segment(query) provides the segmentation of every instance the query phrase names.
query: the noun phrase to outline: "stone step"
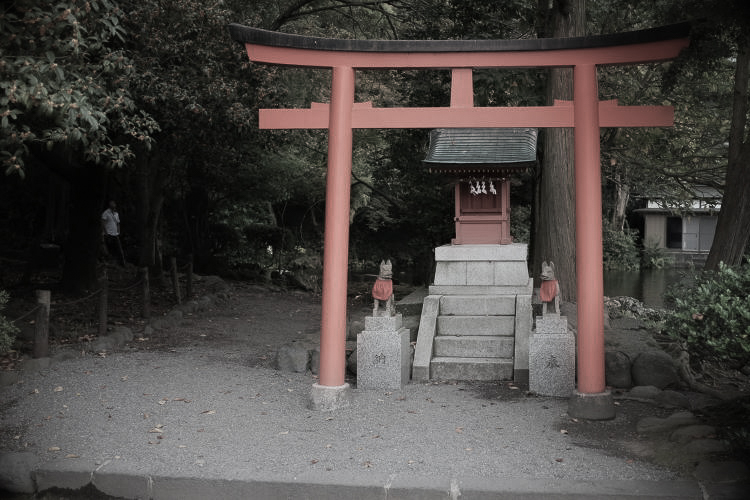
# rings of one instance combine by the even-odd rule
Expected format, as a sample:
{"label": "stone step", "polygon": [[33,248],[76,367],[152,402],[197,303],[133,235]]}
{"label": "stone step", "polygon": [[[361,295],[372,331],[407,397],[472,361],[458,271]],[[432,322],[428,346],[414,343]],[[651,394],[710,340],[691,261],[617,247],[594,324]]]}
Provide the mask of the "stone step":
{"label": "stone step", "polygon": [[433,355],[439,357],[469,357],[482,358],[487,357],[508,358],[512,358],[514,354],[514,339],[510,337],[484,336],[437,336],[434,340],[434,344]]}
{"label": "stone step", "polygon": [[437,335],[461,336],[484,336],[488,335],[497,336],[513,336],[515,327],[515,317],[511,316],[447,316],[439,315],[437,318]]}
{"label": "stone step", "polygon": [[513,361],[509,359],[497,358],[477,358],[455,357],[436,357],[431,361],[430,368],[430,378],[437,380],[510,380],[513,378]]}
{"label": "stone step", "polygon": [[440,302],[440,315],[506,315],[511,316],[515,315],[515,304],[516,300],[515,295],[506,296],[498,295],[454,295],[450,296],[442,296]]}

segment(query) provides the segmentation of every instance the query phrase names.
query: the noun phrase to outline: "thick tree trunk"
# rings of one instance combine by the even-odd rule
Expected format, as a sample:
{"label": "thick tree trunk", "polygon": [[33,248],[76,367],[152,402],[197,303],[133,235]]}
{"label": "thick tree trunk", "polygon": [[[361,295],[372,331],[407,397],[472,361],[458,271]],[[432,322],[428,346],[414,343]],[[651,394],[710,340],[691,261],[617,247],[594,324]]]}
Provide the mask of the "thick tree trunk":
{"label": "thick tree trunk", "polygon": [[[561,287],[562,300],[574,301],[576,296],[575,237],[575,188],[573,130],[569,128],[546,128],[544,132],[542,165],[536,192],[536,213],[533,264],[532,272],[536,278],[541,270],[541,262],[552,260],[556,266],[556,275]],[[556,0],[554,4],[552,37],[582,36],[585,32],[585,0]],[[554,99],[572,100],[572,70],[567,68],[557,68],[550,71],[547,96],[548,104],[553,104]]]}
{"label": "thick tree trunk", "polygon": [[718,217],[717,226],[712,246],[706,264],[707,269],[716,270],[721,262],[733,266],[740,265],[750,236],[750,143],[747,138],[748,86],[750,82],[750,45],[742,42],[739,47],[734,87],[732,121],[730,126],[729,153],[722,207]]}

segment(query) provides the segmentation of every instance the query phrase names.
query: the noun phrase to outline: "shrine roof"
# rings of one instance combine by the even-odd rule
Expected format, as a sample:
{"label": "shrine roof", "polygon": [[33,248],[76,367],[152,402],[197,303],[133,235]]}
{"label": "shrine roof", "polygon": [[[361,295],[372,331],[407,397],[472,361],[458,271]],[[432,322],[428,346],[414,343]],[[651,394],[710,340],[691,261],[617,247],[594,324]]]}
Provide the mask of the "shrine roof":
{"label": "shrine roof", "polygon": [[430,132],[430,143],[427,155],[423,161],[432,171],[453,172],[481,171],[484,173],[523,170],[536,164],[537,129],[533,128],[453,128],[449,129],[435,129]]}

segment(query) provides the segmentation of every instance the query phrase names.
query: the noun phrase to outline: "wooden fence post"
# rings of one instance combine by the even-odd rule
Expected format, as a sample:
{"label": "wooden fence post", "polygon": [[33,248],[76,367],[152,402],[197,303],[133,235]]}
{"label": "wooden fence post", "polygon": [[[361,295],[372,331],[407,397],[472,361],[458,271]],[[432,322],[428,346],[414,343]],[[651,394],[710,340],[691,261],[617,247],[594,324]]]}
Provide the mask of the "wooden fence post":
{"label": "wooden fence post", "polygon": [[178,277],[177,262],[176,257],[170,257],[171,271],[172,281],[175,297],[178,305],[181,304],[180,290],[179,285]]}
{"label": "wooden fence post", "polygon": [[100,279],[100,290],[98,312],[99,321],[98,330],[98,334],[100,337],[105,336],[107,332],[108,310],[108,278],[107,269],[105,268]]}
{"label": "wooden fence post", "polygon": [[41,358],[48,357],[49,353],[49,321],[50,301],[51,299],[49,290],[37,290],[36,295],[38,307],[35,324],[35,333],[33,349],[33,358]]}
{"label": "wooden fence post", "polygon": [[150,318],[150,290],[149,275],[149,271],[148,267],[144,267],[139,271],[141,272],[142,286],[142,316],[145,320]]}

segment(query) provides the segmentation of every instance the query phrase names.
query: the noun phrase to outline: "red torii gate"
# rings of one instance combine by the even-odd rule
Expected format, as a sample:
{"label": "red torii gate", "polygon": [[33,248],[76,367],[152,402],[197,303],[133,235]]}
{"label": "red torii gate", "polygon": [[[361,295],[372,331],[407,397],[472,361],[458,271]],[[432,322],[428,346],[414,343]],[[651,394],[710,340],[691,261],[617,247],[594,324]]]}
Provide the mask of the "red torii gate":
{"label": "red torii gate", "polygon": [[[689,24],[682,24],[611,35],[555,39],[426,41],[342,40],[291,35],[232,24],[229,28],[232,39],[244,44],[251,62],[332,69],[331,105],[314,103],[310,109],[261,109],[259,119],[261,129],[329,128],[319,383],[314,385],[312,406],[325,409],[346,404],[345,361],[346,318],[352,133],[353,128],[574,127],[576,243],[578,330],[578,389],[573,407],[579,416],[595,418],[612,402],[605,387],[604,364],[602,238],[600,151],[600,127],[660,127],[673,125],[673,108],[669,106],[619,106],[616,101],[598,101],[597,65],[650,63],[672,59],[688,44]],[[472,68],[499,68],[504,67],[573,67],[574,101],[556,101],[553,106],[525,107],[474,107]],[[375,108],[369,103],[354,103],[355,69],[452,69],[451,101],[449,108]]]}

